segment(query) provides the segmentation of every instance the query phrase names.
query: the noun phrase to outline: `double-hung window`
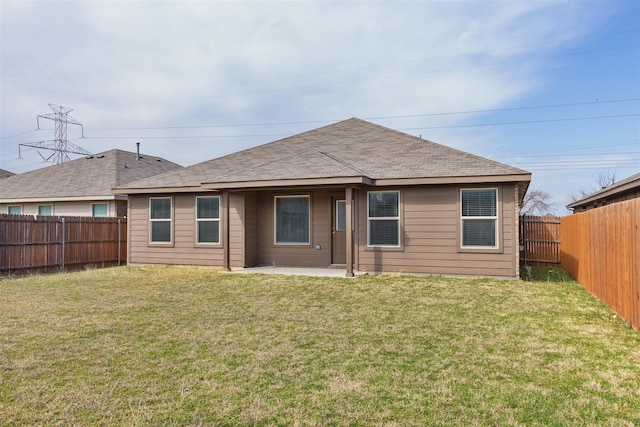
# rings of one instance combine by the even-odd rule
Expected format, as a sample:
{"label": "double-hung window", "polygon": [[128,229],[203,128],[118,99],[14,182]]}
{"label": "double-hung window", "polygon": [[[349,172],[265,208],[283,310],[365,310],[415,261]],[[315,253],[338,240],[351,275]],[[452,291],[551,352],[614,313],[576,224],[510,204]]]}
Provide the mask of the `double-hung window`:
{"label": "double-hung window", "polygon": [[292,245],[310,245],[310,196],[275,196],[275,244]]}
{"label": "double-hung window", "polygon": [[498,240],[497,236],[498,230],[498,191],[494,188],[485,188],[481,189],[461,189],[461,244],[462,248],[490,248],[494,249],[498,247]]}
{"label": "double-hung window", "polygon": [[171,243],[172,213],[172,199],[169,197],[162,197],[158,198],[150,198],[150,243]]}
{"label": "double-hung window", "polygon": [[196,203],[197,243],[210,244],[220,244],[220,196],[214,196],[212,197],[196,197]]}
{"label": "double-hung window", "polygon": [[368,193],[367,221],[368,225],[368,246],[379,246],[400,247],[400,208],[399,191],[373,191]]}

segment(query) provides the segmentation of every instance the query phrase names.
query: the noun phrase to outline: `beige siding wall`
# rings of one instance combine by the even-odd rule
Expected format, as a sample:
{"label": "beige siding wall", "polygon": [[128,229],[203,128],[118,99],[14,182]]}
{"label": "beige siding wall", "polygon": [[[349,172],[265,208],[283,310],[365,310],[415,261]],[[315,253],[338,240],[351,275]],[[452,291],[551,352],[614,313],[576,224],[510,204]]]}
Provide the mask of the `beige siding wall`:
{"label": "beige siding wall", "polygon": [[245,267],[250,267],[258,264],[258,238],[259,234],[258,227],[258,197],[257,192],[251,192],[247,193],[244,193],[244,200],[245,214],[244,218],[245,236]]}
{"label": "beige siding wall", "polygon": [[67,202],[63,201],[55,202],[28,203],[0,204],[0,213],[8,213],[8,206],[21,206],[23,215],[38,215],[38,206],[43,205],[52,205],[53,215],[60,216],[79,216],[92,217],[92,205],[96,203],[104,204],[104,203],[108,204],[108,216],[112,217],[116,217],[118,213],[118,209],[116,207],[116,201],[112,200],[107,200],[103,201],[73,201]]}
{"label": "beige siding wall", "polygon": [[499,207],[499,223],[502,229],[500,244],[502,253],[470,252],[460,252],[459,247],[459,226],[460,220],[459,207],[460,187],[448,186],[429,186],[401,189],[401,195],[403,215],[402,220],[402,233],[403,245],[400,249],[374,248],[367,247],[366,191],[359,191],[360,208],[358,226],[360,237],[357,249],[359,262],[356,268],[364,271],[462,275],[483,275],[515,277],[517,273],[517,245],[515,231],[515,189],[513,185],[487,185],[483,187],[498,187],[501,203]]}
{"label": "beige siding wall", "polygon": [[[330,236],[330,199],[328,190],[308,190],[304,191],[298,191],[277,193],[273,192],[263,192],[258,195],[258,254],[257,263],[263,265],[300,266],[314,266],[327,267],[330,263],[331,255]],[[275,195],[311,195],[311,244],[307,246],[291,245],[275,245],[274,240],[274,199]]]}
{"label": "beige siding wall", "polygon": [[[129,201],[129,223],[130,227],[129,242],[129,263],[172,264],[223,266],[223,252],[222,245],[197,245],[195,234],[196,227],[195,212],[195,194],[173,194],[173,241],[171,245],[149,243],[149,196],[143,195],[131,195]],[[201,195],[212,195],[206,193]]]}
{"label": "beige siding wall", "polygon": [[[500,252],[462,252],[459,248],[460,215],[459,210],[460,186],[423,186],[400,190],[401,200],[402,248],[367,248],[366,187],[355,191],[355,203],[358,211],[355,218],[354,255],[355,268],[362,271],[464,275],[517,276],[517,194],[514,185],[484,185],[499,189]],[[345,193],[319,189],[301,191],[229,193],[229,260],[231,266],[277,265],[286,266],[310,266],[327,267],[331,261],[331,196]],[[171,245],[149,244],[149,196],[130,196],[130,251],[129,258],[131,263],[185,264],[222,266],[224,258],[223,247],[195,245],[195,194],[174,194],[173,199],[173,241]],[[274,240],[274,199],[275,195],[309,195],[311,202],[311,245],[275,245]]]}

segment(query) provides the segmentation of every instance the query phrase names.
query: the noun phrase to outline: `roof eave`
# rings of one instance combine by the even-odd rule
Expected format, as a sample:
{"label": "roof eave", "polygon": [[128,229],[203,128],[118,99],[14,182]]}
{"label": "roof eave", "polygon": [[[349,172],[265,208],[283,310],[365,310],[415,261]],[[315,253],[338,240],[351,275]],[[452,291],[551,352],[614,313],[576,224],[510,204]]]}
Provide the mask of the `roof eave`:
{"label": "roof eave", "polygon": [[373,185],[380,186],[425,185],[450,184],[469,184],[495,182],[531,182],[531,173],[521,173],[523,174],[501,175],[489,175],[467,176],[446,176],[432,177],[410,178],[402,178],[376,179]]}
{"label": "roof eave", "polygon": [[279,187],[316,186],[329,185],[373,185],[371,178],[360,176],[354,176],[352,177],[339,177],[317,178],[291,179],[262,180],[252,181],[213,182],[209,183],[203,183],[202,188],[210,190],[241,189]]}
{"label": "roof eave", "polygon": [[186,186],[184,187],[170,187],[130,188],[116,188],[112,189],[112,193],[118,195],[144,194],[177,193],[190,193],[197,192],[205,190],[202,186]]}

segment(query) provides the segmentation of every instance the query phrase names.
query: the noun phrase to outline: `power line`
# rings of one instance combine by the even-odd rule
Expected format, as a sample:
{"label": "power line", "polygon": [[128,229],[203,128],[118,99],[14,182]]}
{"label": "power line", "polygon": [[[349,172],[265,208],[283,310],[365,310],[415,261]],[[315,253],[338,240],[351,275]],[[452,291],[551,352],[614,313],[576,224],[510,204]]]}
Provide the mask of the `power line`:
{"label": "power line", "polygon": [[[456,111],[437,113],[425,113],[409,115],[381,116],[363,117],[366,120],[395,119],[425,117],[432,117],[452,115],[472,114],[527,110],[538,109],[572,107],[577,106],[596,105],[639,101],[640,98],[631,98],[608,100],[601,100],[571,103],[525,106],[494,109],[468,110]],[[324,120],[290,121],[286,122],[269,122],[209,125],[177,126],[139,127],[105,128],[96,128],[90,130],[99,131],[126,130],[157,130],[180,129],[188,129],[250,127],[293,125],[306,124],[333,123],[341,121],[343,119],[326,119]]]}

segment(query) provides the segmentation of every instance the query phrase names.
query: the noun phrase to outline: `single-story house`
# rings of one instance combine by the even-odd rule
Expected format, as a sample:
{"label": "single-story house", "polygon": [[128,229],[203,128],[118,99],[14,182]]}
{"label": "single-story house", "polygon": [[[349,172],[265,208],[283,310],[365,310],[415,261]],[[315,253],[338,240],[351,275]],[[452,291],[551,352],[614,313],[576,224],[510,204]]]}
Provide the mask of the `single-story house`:
{"label": "single-story house", "polygon": [[159,174],[182,168],[182,166],[161,158],[120,150],[115,149],[108,151],[12,176],[2,180],[0,184],[0,213],[32,215],[48,215],[120,217],[127,215],[126,195],[114,195],[111,190],[114,187]]}
{"label": "single-story house", "polygon": [[568,204],[567,208],[573,210],[574,213],[582,212],[602,206],[631,199],[640,198],[640,172],[629,177],[588,195],[581,199]]}
{"label": "single-story house", "polygon": [[130,263],[181,264],[220,266],[224,268],[264,265],[321,267],[341,266],[349,277],[356,271],[517,277],[519,273],[518,221],[520,205],[531,179],[529,172],[352,117],[347,120],[116,188],[115,195],[128,195],[129,215],[128,259]]}

